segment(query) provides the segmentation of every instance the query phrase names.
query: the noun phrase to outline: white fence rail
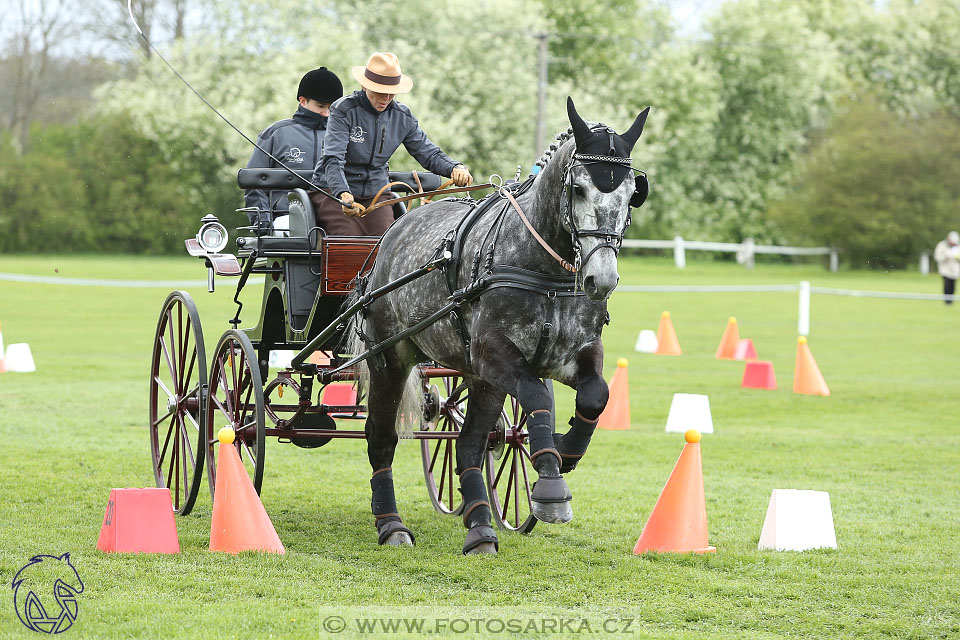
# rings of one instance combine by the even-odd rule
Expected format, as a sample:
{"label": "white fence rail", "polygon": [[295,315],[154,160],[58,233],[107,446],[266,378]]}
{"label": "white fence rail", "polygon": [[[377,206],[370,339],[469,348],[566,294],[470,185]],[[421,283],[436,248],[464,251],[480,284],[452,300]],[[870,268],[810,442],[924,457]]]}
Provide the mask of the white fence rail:
{"label": "white fence rail", "polygon": [[748,268],[753,268],[755,254],[769,254],[802,256],[829,255],[830,271],[838,271],[838,255],[835,249],[828,247],[796,247],[755,244],[752,238],[747,238],[741,243],[734,243],[684,240],[681,236],[677,236],[672,240],[657,240],[623,239],[623,246],[629,248],[664,249],[673,249],[676,268],[685,268],[686,264],[685,251],[690,250],[696,250],[726,252],[735,253],[738,263],[743,264]]}
{"label": "white fence rail", "polygon": [[811,293],[854,297],[909,300],[952,301],[960,300],[960,295],[929,294],[923,293],[856,290],[811,286],[809,281],[802,281],[797,284],[771,285],[619,285],[615,291],[639,293],[711,293],[734,292],[787,292],[798,291],[798,335],[808,336],[810,332],[810,317]]}

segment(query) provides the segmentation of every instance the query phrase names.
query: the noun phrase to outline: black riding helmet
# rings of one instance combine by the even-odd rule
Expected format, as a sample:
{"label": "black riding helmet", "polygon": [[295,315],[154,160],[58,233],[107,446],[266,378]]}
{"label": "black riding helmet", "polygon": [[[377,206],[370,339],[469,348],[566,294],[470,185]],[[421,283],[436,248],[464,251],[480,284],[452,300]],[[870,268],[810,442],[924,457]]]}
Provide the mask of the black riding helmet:
{"label": "black riding helmet", "polygon": [[324,66],[306,73],[302,78],[299,84],[297,98],[303,97],[321,102],[332,103],[343,96],[343,90],[342,83],[336,75]]}

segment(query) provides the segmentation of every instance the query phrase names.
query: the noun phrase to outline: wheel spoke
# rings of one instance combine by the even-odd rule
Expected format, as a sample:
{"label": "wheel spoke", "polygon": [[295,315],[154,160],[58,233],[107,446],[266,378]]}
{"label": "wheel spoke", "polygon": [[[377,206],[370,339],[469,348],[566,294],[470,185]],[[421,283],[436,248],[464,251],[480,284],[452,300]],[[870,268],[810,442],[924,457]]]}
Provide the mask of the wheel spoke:
{"label": "wheel spoke", "polygon": [[181,433],[184,443],[183,448],[189,456],[191,465],[195,467],[196,459],[190,441],[190,435],[187,431],[185,421],[183,420],[184,414],[180,414]]}
{"label": "wheel spoke", "polygon": [[[220,386],[224,394],[224,404],[219,405],[224,409],[225,416],[233,422],[233,412],[234,414],[232,393],[226,375],[226,361],[222,359],[218,362],[219,368],[219,378]],[[212,394],[211,398],[216,398]]]}
{"label": "wheel spoke", "polygon": [[[172,384],[176,387],[179,380],[179,376],[176,365],[177,363],[177,353],[174,347],[173,330],[173,324],[172,313],[168,310],[167,314],[168,324],[170,332],[166,334],[167,340],[167,347],[168,351],[166,351],[169,366],[172,379]],[[179,392],[179,388],[175,389]]]}
{"label": "wheel spoke", "polygon": [[167,412],[153,421],[151,427],[154,428],[156,427],[174,413],[173,410],[168,410]]}
{"label": "wheel spoke", "polygon": [[519,475],[517,472],[517,463],[519,456],[515,455],[514,454],[513,459],[514,497],[514,505],[515,519],[514,524],[518,527],[520,523],[519,502]]}
{"label": "wheel spoke", "polygon": [[[176,386],[177,376],[172,362],[170,353],[171,349],[164,340],[163,330],[161,330],[161,335],[158,336],[158,341],[160,345],[171,376],[172,385]],[[169,313],[168,318],[169,320]]]}
{"label": "wheel spoke", "polygon": [[[212,394],[209,398],[215,407],[219,408],[221,412],[226,418],[230,419],[230,414],[228,408],[224,406],[220,399],[213,395]],[[213,442],[217,439],[214,437]]]}
{"label": "wheel spoke", "polygon": [[[175,420],[175,415],[171,413],[171,420],[167,430],[163,447],[157,461],[157,468],[162,471],[162,464],[173,432]],[[169,486],[169,478],[167,484],[166,486]]]}
{"label": "wheel spoke", "polygon": [[444,455],[440,473],[440,481],[438,489],[438,498],[442,499],[443,493],[444,483],[446,479],[448,458],[449,454],[449,443],[444,441]]}
{"label": "wheel spoke", "polygon": [[[527,498],[528,507],[532,510],[531,489],[527,469],[527,465],[524,459],[521,457],[520,466],[523,474],[525,487],[525,494]],[[520,449],[524,457],[530,456],[525,447],[521,446]]]}
{"label": "wheel spoke", "polygon": [[508,455],[503,458],[503,460],[500,465],[500,467],[495,477],[493,484],[494,487],[498,487],[504,470],[508,461],[509,461],[510,456]]}
{"label": "wheel spoke", "polygon": [[154,380],[159,387],[166,393],[169,399],[174,399],[176,394],[171,393],[164,383],[160,378],[159,375],[154,376]]}

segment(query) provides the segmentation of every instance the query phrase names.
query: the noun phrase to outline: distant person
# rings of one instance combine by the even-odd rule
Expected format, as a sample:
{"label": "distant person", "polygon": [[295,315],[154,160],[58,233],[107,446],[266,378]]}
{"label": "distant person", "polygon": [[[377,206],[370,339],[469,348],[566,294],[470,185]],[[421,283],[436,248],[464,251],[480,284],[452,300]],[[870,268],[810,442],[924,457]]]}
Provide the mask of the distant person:
{"label": "distant person", "polygon": [[[295,170],[312,170],[321,158],[331,104],[343,96],[342,83],[336,75],[323,66],[305,73],[300,82],[297,91],[298,109],[292,117],[274,123],[260,134],[258,144],[288,167]],[[253,189],[245,192],[245,206],[256,207],[262,211],[273,211],[272,216],[281,215],[288,213],[287,190],[271,190]],[[278,164],[256,147],[247,164],[246,168],[280,168]],[[252,224],[257,224],[258,214],[253,212],[247,214]]]}
{"label": "distant person", "polygon": [[940,241],[936,246],[934,252],[934,258],[938,266],[938,271],[943,280],[944,300],[945,304],[952,304],[956,281],[960,274],[960,238],[960,234],[956,231],[950,231],[945,240]]}
{"label": "distant person", "polygon": [[[324,180],[332,193],[350,206],[344,206],[313,191],[311,197],[319,225],[330,235],[381,235],[394,220],[392,207],[382,207],[361,218],[357,217],[382,187],[389,183],[388,161],[401,144],[424,168],[438,175],[451,177],[457,186],[469,186],[474,181],[467,167],[449,157],[427,137],[409,108],[395,100],[396,95],[410,92],[414,82],[402,72],[397,56],[392,53],[373,53],[365,66],[353,67],[352,74],[362,88],[338,101],[331,108],[323,154],[314,172],[314,179]],[[381,195],[381,201],[396,197],[388,192]]]}

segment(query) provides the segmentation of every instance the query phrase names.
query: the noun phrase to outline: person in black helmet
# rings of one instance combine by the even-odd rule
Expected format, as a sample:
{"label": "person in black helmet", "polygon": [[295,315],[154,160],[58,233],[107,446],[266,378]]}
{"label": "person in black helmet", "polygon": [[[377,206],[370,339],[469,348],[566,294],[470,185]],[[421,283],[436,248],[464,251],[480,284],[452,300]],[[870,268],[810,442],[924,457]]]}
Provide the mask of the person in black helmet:
{"label": "person in black helmet", "polygon": [[[292,117],[276,122],[264,130],[258,138],[258,145],[290,168],[296,170],[311,170],[321,158],[330,105],[343,96],[342,83],[336,75],[324,67],[308,71],[302,78],[297,91],[298,109]],[[287,190],[274,190],[250,189],[245,192],[245,206],[272,213],[269,219],[288,213]],[[256,147],[247,163],[246,168],[279,168],[278,164],[262,151]],[[252,224],[257,224],[258,212],[247,212]]]}

